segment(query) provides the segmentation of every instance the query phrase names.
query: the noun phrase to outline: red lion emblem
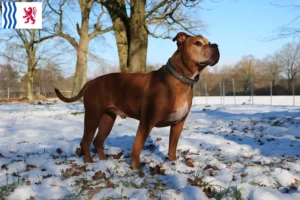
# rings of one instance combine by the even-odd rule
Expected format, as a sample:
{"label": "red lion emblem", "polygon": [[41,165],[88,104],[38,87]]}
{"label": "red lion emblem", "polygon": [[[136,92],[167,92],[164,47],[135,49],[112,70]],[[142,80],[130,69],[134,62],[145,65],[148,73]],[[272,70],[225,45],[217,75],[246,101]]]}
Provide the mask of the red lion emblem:
{"label": "red lion emblem", "polygon": [[26,19],[25,23],[27,23],[31,20],[33,25],[34,24],[35,24],[36,7],[29,7],[28,9],[24,8],[25,16],[22,17]]}

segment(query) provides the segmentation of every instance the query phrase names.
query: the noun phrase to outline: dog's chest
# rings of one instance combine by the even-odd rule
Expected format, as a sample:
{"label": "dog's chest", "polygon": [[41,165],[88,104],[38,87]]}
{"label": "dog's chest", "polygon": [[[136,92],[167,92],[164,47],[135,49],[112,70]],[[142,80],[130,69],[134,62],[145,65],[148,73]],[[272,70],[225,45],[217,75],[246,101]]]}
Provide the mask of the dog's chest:
{"label": "dog's chest", "polygon": [[173,111],[168,117],[168,121],[171,122],[175,122],[179,121],[185,117],[187,115],[189,108],[187,99],[186,99],[182,101],[181,101],[178,103],[174,105]]}

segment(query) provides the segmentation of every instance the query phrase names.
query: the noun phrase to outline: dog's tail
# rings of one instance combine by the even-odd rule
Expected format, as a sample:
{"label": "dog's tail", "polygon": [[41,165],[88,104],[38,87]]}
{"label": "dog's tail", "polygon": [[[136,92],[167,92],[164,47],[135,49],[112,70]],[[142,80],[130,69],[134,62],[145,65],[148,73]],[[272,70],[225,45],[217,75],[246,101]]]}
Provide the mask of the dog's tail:
{"label": "dog's tail", "polygon": [[58,98],[64,102],[68,103],[77,101],[78,100],[83,96],[85,92],[89,85],[90,84],[86,83],[79,93],[77,94],[79,95],[70,98],[64,97],[58,89],[54,88],[56,94]]}

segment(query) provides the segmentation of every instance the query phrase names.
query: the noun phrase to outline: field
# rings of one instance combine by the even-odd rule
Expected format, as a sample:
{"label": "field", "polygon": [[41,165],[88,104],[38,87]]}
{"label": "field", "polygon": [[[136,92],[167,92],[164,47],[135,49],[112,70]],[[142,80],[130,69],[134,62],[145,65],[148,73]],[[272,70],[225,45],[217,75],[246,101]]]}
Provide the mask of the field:
{"label": "field", "polygon": [[149,199],[253,199],[257,200],[300,199],[300,107],[256,105],[213,105],[209,106],[199,105],[193,107],[186,122],[179,142],[177,154],[178,158],[175,162],[168,162],[167,158],[169,128],[153,129],[140,156],[144,166],[141,171],[133,171],[130,167],[130,153],[138,123],[135,119],[117,119],[113,129],[105,144],[105,151],[108,157],[107,161],[99,161],[97,157],[93,152],[95,163],[91,164],[85,164],[82,157],[76,156],[76,150],[79,146],[83,130],[83,106],[79,103],[69,104],[57,103],[53,104],[33,105],[16,103],[0,104],[0,199]]}

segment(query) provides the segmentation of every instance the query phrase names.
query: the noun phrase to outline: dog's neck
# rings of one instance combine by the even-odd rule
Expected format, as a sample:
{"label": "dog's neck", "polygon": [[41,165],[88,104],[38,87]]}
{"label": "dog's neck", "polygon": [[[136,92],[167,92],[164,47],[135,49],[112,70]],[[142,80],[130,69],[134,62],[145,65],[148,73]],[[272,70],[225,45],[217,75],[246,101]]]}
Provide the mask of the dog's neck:
{"label": "dog's neck", "polygon": [[195,79],[195,77],[201,72],[199,72],[196,67],[195,70],[191,71],[186,67],[181,58],[180,52],[178,51],[176,51],[170,59],[171,64],[176,71],[182,75],[186,77],[191,79]]}

